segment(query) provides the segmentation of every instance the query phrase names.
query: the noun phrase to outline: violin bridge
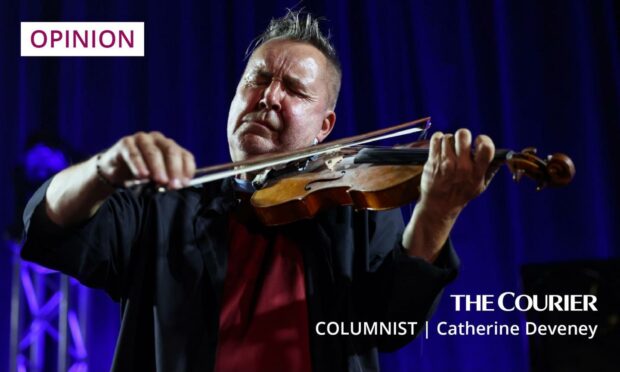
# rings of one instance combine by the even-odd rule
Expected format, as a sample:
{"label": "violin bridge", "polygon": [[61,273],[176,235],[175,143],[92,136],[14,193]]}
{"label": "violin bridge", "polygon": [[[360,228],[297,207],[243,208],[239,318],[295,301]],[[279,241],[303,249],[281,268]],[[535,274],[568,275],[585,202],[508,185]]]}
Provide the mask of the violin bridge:
{"label": "violin bridge", "polygon": [[337,164],[341,162],[344,158],[345,157],[341,155],[339,156],[335,156],[328,159],[325,162],[326,167],[332,171],[334,171]]}
{"label": "violin bridge", "polygon": [[267,181],[269,177],[269,175],[272,171],[272,169],[267,169],[262,172],[256,175],[252,181],[252,184],[256,190],[260,190],[265,184]]}

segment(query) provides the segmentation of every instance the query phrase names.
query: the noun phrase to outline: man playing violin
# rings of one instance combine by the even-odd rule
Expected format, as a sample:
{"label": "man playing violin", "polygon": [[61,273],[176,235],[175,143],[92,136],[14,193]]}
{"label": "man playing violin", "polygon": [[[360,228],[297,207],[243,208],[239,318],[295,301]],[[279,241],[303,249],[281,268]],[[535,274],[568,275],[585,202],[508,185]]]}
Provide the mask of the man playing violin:
{"label": "man playing violin", "polygon": [[[195,187],[186,187],[196,171],[193,155],[160,132],[140,133],[124,137],[103,153],[57,174],[32,197],[25,214],[27,237],[21,256],[77,277],[83,284],[104,289],[122,305],[122,322],[112,370],[142,369],[167,371],[220,370],[377,370],[379,351],[393,351],[409,342],[414,334],[353,336],[347,335],[320,335],[316,327],[320,322],[419,322],[428,318],[443,287],[455,277],[458,261],[447,237],[464,206],[486,188],[486,173],[495,150],[492,140],[479,135],[473,143],[469,130],[461,129],[454,134],[434,133],[420,186],[420,197],[405,227],[399,210],[380,212],[357,211],[342,206],[322,213],[315,218],[279,227],[263,227],[245,208],[248,193],[252,193],[251,175]],[[230,154],[234,161],[249,159],[257,155],[297,149],[324,141],[336,124],[335,108],[341,80],[340,64],[332,45],[319,29],[316,18],[291,11],[285,17],[275,20],[257,41],[230,106],[227,131]],[[135,179],[147,179],[170,190],[164,194],[140,195],[113,186]]]}

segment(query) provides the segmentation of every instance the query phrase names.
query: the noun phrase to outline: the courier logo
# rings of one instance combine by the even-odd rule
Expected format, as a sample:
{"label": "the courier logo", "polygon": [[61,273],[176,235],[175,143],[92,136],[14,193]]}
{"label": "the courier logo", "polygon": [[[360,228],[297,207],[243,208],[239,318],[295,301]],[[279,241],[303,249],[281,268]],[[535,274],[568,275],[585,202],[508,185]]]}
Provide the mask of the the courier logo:
{"label": "the courier logo", "polygon": [[21,22],[21,56],[84,56],[88,57],[103,56],[144,56],[144,22]]}

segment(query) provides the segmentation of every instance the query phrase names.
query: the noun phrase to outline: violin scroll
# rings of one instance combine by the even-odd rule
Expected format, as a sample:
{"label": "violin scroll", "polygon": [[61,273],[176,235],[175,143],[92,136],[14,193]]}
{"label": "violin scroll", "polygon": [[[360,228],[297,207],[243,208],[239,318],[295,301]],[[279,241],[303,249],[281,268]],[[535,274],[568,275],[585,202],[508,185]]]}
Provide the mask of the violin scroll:
{"label": "violin scroll", "polygon": [[571,159],[566,155],[561,153],[557,153],[548,156],[546,160],[540,158],[536,155],[537,149],[530,147],[518,152],[508,152],[506,155],[506,163],[512,174],[515,181],[518,181],[525,175],[537,182],[537,191],[547,186],[554,187],[565,186],[571,182],[575,174],[575,167]]}

